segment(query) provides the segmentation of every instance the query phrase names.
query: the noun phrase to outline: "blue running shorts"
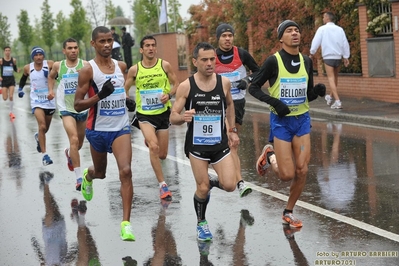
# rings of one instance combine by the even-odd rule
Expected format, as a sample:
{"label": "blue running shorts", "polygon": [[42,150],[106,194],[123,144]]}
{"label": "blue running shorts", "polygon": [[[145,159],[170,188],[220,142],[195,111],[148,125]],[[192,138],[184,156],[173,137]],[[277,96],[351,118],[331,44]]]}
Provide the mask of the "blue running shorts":
{"label": "blue running shorts", "polygon": [[301,115],[293,116],[286,116],[281,118],[277,115],[271,112],[270,115],[270,130],[269,141],[272,142],[274,137],[291,143],[294,136],[298,136],[299,137],[310,133],[311,125],[311,121],[310,117],[309,112],[307,112]]}
{"label": "blue running shorts", "polygon": [[98,152],[103,153],[105,152],[112,153],[112,145],[115,139],[122,135],[131,133],[131,130],[130,125],[128,125],[124,127],[119,131],[108,132],[102,131],[98,131],[86,129],[86,137],[92,147]]}

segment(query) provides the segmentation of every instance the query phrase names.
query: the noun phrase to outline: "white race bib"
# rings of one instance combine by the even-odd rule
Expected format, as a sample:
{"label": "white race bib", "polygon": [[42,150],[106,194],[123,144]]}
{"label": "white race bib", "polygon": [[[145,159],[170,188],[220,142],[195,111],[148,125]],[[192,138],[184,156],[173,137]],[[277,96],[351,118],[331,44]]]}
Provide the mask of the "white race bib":
{"label": "white race bib", "polygon": [[240,79],[240,72],[238,71],[234,71],[232,72],[222,73],[219,75],[226,77],[230,80],[232,85],[231,90],[231,94],[236,94],[240,93],[240,89],[237,88],[238,84],[239,83],[235,81],[241,80]]}
{"label": "white race bib", "polygon": [[306,88],[307,88],[307,84],[306,77],[302,77],[298,78],[281,78],[280,83],[280,100],[284,103],[289,106],[292,105],[297,105],[305,103],[307,95]]}
{"label": "white race bib", "polygon": [[161,98],[163,93],[163,89],[151,89],[149,90],[140,90],[140,95],[142,106],[142,110],[147,110],[147,111],[151,110],[155,110],[164,108],[164,104],[161,102]]}
{"label": "white race bib", "polygon": [[221,122],[221,115],[194,115],[193,118],[193,145],[216,145],[222,141]]}
{"label": "white race bib", "polygon": [[102,116],[122,116],[125,114],[126,110],[125,104],[126,100],[125,95],[125,89],[122,87],[117,87],[119,88],[115,88],[114,92],[110,95],[99,102],[99,115]]}

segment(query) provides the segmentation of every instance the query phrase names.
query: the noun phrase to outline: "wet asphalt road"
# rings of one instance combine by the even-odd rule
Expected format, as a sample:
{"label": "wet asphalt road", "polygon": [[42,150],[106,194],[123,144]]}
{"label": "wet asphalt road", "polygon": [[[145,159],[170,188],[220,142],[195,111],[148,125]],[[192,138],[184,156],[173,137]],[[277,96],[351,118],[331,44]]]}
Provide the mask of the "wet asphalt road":
{"label": "wet asphalt road", "polygon": [[[94,181],[94,199],[88,203],[85,216],[71,210],[72,199],[83,200],[82,195],[74,190],[74,174],[67,169],[64,151],[68,142],[59,117],[55,115],[47,136],[47,150],[55,164],[43,167],[33,137],[37,127],[35,118],[30,113],[28,97],[15,99],[15,122],[10,122],[8,116],[8,103],[0,104],[0,265],[51,265],[51,261],[61,261],[61,265],[123,265],[122,258],[129,255],[139,265],[334,265],[399,265],[398,199],[399,195],[399,132],[385,128],[369,128],[355,124],[328,120],[321,117],[314,117],[312,133],[312,155],[306,187],[295,209],[295,214],[304,221],[302,230],[289,230],[281,225],[281,215],[288,193],[289,184],[281,182],[271,172],[265,177],[259,177],[254,167],[256,160],[268,138],[268,116],[265,108],[248,107],[242,130],[240,152],[243,175],[255,191],[245,198],[239,198],[238,191],[229,193],[213,188],[206,216],[215,239],[208,245],[197,245],[193,199],[195,184],[189,164],[183,153],[185,126],[171,126],[169,154],[163,165],[166,180],[173,194],[173,202],[165,207],[159,201],[158,186],[149,161],[149,155],[141,134],[136,128],[132,130],[134,199],[131,221],[136,238],[136,242],[122,242],[119,237],[119,226],[122,215],[117,169],[113,155],[108,155],[107,179]],[[86,140],[81,152],[82,167],[90,166],[91,161],[88,142]],[[46,171],[54,176],[47,185],[41,184],[39,176]]]}

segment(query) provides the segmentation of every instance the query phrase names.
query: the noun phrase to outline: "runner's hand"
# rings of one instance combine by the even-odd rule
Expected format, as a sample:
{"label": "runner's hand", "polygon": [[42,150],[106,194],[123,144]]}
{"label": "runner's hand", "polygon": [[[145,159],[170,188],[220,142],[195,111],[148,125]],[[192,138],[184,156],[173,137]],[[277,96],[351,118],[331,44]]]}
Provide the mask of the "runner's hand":
{"label": "runner's hand", "polygon": [[126,98],[126,106],[128,111],[130,112],[134,112],[136,108],[136,102],[133,100],[129,98]]}
{"label": "runner's hand", "polygon": [[291,112],[287,105],[283,103],[283,102],[278,99],[274,98],[271,98],[267,103],[271,105],[275,110],[280,118],[285,116]]}
{"label": "runner's hand", "polygon": [[113,93],[115,89],[111,81],[111,78],[109,78],[103,85],[102,89],[97,94],[100,99],[101,100],[107,97]]}
{"label": "runner's hand", "polygon": [[324,84],[320,83],[319,83],[315,85],[314,88],[314,92],[318,95],[322,97],[324,97],[326,93],[326,86]]}
{"label": "runner's hand", "polygon": [[248,86],[249,82],[248,77],[244,78],[236,82],[238,83],[237,88],[241,90],[246,90]]}

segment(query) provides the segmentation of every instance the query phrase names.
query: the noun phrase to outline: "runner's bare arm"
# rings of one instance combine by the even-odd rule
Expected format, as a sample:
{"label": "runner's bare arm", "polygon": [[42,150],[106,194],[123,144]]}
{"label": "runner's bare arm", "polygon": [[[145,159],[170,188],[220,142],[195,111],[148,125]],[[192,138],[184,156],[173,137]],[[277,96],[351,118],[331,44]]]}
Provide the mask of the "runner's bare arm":
{"label": "runner's bare arm", "polygon": [[189,94],[190,88],[190,84],[188,79],[187,79],[181,83],[176,90],[176,99],[172,107],[170,118],[170,123],[173,125],[181,125],[186,122],[190,122],[192,121],[192,117],[195,113],[195,109],[187,110],[183,113],[185,114],[181,114],[186,103],[187,98]]}
{"label": "runner's bare arm", "polygon": [[124,86],[126,94],[129,98],[129,92],[130,88],[134,85],[137,72],[137,64],[130,67],[130,68],[128,72],[127,76],[125,80],[125,84]]}
{"label": "runner's bare arm", "polygon": [[85,99],[85,96],[88,92],[91,85],[91,83],[93,76],[93,71],[91,65],[86,65],[80,70],[78,80],[78,84],[75,95],[74,107],[76,111],[80,112],[89,108],[98,102],[100,99],[97,94],[92,96],[89,98]]}
{"label": "runner's bare arm", "polygon": [[48,77],[48,81],[49,93],[54,93],[54,86],[56,82],[55,81],[58,75],[59,65],[60,67],[60,62],[55,62],[50,72]]}

